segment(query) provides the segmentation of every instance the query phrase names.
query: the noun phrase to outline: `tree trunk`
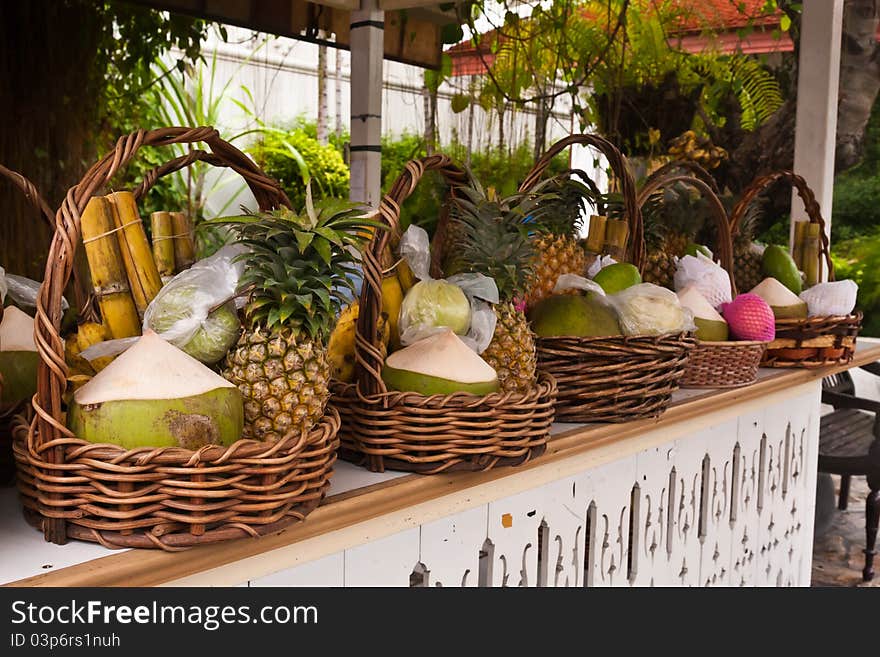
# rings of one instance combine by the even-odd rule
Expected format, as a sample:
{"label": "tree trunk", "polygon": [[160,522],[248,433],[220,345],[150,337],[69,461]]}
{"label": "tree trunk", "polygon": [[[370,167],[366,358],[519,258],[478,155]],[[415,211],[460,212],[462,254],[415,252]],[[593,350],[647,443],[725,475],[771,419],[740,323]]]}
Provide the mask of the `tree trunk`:
{"label": "tree trunk", "polygon": [[498,148],[499,154],[502,154],[505,143],[505,132],[504,125],[506,105],[505,101],[500,101],[497,108],[499,122],[498,123],[499,128],[498,143]]}
{"label": "tree trunk", "polygon": [[[0,130],[0,162],[28,177],[53,208],[57,208],[69,187],[76,183],[95,157],[95,129],[100,85],[92,73],[92,62],[96,55],[103,17],[95,6],[84,3],[66,3],[49,0],[32,0],[28,2],[0,2],[0,104],[2,108],[4,128]],[[8,271],[42,281],[51,230],[12,184],[0,179],[0,265]]]}
{"label": "tree trunk", "polygon": [[877,41],[877,32],[880,21],[880,0],[848,0],[845,6],[843,29],[837,132],[836,171],[848,169],[857,164],[862,158],[865,129],[880,88],[880,48]]}
{"label": "tree trunk", "polygon": [[549,108],[546,100],[542,99],[536,102],[535,125],[534,158],[537,160],[544,153],[546,145],[546,130],[549,117]]}
{"label": "tree trunk", "polygon": [[473,146],[474,116],[474,108],[475,102],[473,101],[474,95],[474,88],[473,77],[471,77],[469,88],[471,100],[468,106],[468,125],[467,132],[466,155],[466,166],[471,167],[471,157]]}
{"label": "tree trunk", "polygon": [[328,100],[327,81],[328,77],[327,56],[327,46],[324,44],[318,44],[318,63],[317,67],[318,87],[317,131],[317,139],[320,144],[326,144],[328,140]]}

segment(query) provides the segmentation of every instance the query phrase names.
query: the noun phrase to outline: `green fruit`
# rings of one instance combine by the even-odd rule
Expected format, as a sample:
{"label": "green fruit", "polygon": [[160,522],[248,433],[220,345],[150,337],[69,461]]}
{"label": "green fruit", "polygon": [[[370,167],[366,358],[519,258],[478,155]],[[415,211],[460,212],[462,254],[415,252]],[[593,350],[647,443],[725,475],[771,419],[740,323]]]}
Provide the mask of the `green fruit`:
{"label": "green fruit", "polygon": [[621,331],[615,311],[595,296],[555,295],[546,298],[537,303],[528,314],[534,331],[540,337],[574,336],[579,337],[596,337],[621,335]]}
{"label": "green fruit", "polygon": [[74,402],[69,409],[68,426],[79,438],[92,442],[117,444],[127,449],[142,447],[181,447],[194,450],[207,444],[230,445],[241,437],[244,419],[241,395],[236,387],[215,389],[195,396],[176,399],[120,400],[84,405]]}
{"label": "green fruit", "polygon": [[797,296],[803,291],[803,282],[801,274],[788,250],[778,245],[770,245],[764,250],[762,261],[762,270],[765,276],[775,278]]}
{"label": "green fruit", "polygon": [[677,293],[682,307],[688,308],[693,314],[697,329],[695,334],[698,340],[712,342],[728,341],[729,337],[729,328],[728,324],[699,291],[695,285],[690,285]]}
{"label": "green fruit", "polygon": [[21,402],[30,400],[36,392],[37,373],[39,362],[39,354],[34,351],[0,351],[0,374],[2,393],[0,397],[0,405],[15,405]]}
{"label": "green fruit", "polygon": [[593,278],[594,282],[601,286],[605,293],[609,295],[614,294],[622,290],[642,282],[641,276],[638,270],[634,265],[627,263],[616,263],[602,268]]}
{"label": "green fruit", "polygon": [[709,258],[713,258],[713,253],[707,246],[698,244],[691,242],[686,247],[685,251],[685,255],[690,255],[696,257],[698,253],[700,253]]}
{"label": "green fruit", "polygon": [[427,396],[438,394],[450,394],[458,392],[465,392],[477,395],[484,395],[499,391],[500,385],[496,371],[449,329],[423,339],[391,354],[387,359],[381,374],[387,387],[394,390],[414,392]]}
{"label": "green fruit", "polygon": [[470,324],[471,307],[469,301],[460,287],[444,280],[424,280],[417,283],[408,291],[403,300],[400,313],[401,323],[408,327],[424,328],[447,327],[459,335],[467,334]]}

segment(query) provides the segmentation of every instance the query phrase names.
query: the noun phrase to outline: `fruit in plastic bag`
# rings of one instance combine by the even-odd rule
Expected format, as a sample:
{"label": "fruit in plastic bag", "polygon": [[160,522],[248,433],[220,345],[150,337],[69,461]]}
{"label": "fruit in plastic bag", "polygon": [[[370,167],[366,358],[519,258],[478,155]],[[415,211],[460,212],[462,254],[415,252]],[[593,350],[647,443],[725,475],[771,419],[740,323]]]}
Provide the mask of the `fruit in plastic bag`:
{"label": "fruit in plastic bag", "polygon": [[650,283],[644,283],[626,289],[607,298],[618,313],[620,326],[624,335],[631,336],[643,336],[662,335],[692,331],[696,329],[691,311],[682,306],[676,294],[670,290]]}
{"label": "fruit in plastic bag", "polygon": [[499,390],[500,386],[496,371],[450,330],[446,329],[416,342],[390,355],[387,359],[382,371],[382,377],[387,386],[394,390],[416,392],[425,396],[466,392],[477,395],[486,395]]}
{"label": "fruit in plastic bag", "polygon": [[756,294],[747,293],[739,295],[731,302],[722,306],[722,312],[729,325],[732,336],[737,340],[771,342],[775,337],[775,317],[771,308],[763,298]]}
{"label": "fruit in plastic bag", "polygon": [[[191,356],[206,364],[212,364],[221,360],[238,340],[240,324],[233,302],[229,302],[210,312],[199,322],[197,327],[188,338],[180,344],[180,339],[171,341]],[[199,285],[178,285],[161,291],[152,304],[148,324],[153,331],[162,334],[173,332],[177,323],[191,323],[194,315],[193,308],[205,303],[201,298],[207,293]]]}
{"label": "fruit in plastic bag", "polygon": [[780,282],[774,278],[768,277],[752,290],[751,294],[756,294],[766,301],[771,308],[776,319],[802,319],[807,317],[807,304]]}
{"label": "fruit in plastic bag", "polygon": [[805,290],[800,294],[800,298],[807,304],[809,316],[842,316],[849,315],[855,307],[857,298],[858,286],[854,281],[848,279],[835,282],[820,283]]}
{"label": "fruit in plastic bag", "polygon": [[730,302],[732,298],[729,274],[720,265],[701,254],[695,256],[687,255],[679,259],[674,279],[674,286],[676,291],[680,291],[689,286],[694,286],[716,310],[723,303]]}
{"label": "fruit in plastic bag", "polygon": [[471,308],[470,303],[460,287],[445,280],[431,280],[420,280],[409,291],[404,298],[401,306],[399,326],[403,342],[410,344],[438,328],[445,327],[460,335],[466,335],[470,326]]}
{"label": "fruit in plastic bag", "polygon": [[0,382],[0,412],[7,405],[14,405],[31,398],[36,391],[39,356],[34,339],[34,319],[16,307],[10,306],[3,310],[2,322],[0,320]]}
{"label": "fruit in plastic bag", "polygon": [[615,310],[600,297],[592,293],[585,296],[560,294],[544,298],[532,307],[528,314],[534,333],[540,337],[559,337],[563,336],[590,337],[616,336],[622,333]]}

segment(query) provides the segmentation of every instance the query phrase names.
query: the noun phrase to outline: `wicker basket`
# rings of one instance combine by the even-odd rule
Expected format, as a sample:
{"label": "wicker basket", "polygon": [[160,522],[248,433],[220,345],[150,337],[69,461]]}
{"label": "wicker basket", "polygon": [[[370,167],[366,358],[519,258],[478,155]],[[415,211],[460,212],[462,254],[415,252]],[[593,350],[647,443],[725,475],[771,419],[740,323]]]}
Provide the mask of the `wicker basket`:
{"label": "wicker basket", "polygon": [[[0,485],[7,485],[14,480],[15,467],[12,449],[12,430],[13,418],[17,413],[29,413],[29,404],[25,403],[12,405],[0,403]],[[34,185],[21,174],[0,165],[0,177],[9,181],[21,192],[43,219],[47,221],[50,227],[54,228],[54,216],[49,205],[41,196]],[[2,375],[0,375],[0,393],[2,393],[3,384]],[[0,322],[3,317],[3,307],[0,303]]]}
{"label": "wicker basket", "polygon": [[[536,340],[539,369],[546,371],[556,379],[558,388],[556,415],[558,420],[572,422],[624,422],[637,419],[659,417],[667,408],[683,374],[688,355],[696,342],[689,334],[653,337],[540,337]],[[645,258],[643,228],[635,184],[624,156],[614,145],[599,135],[570,135],[555,144],[540,158],[520,187],[520,191],[526,191],[538,184],[551,161],[558,154],[573,143],[595,147],[607,158],[620,187],[630,231],[627,248],[628,260],[640,269]]]}
{"label": "wicker basket", "polygon": [[65,427],[62,399],[66,381],[63,340],[59,334],[62,292],[71,274],[73,257],[80,240],[79,217],[89,199],[134,157],[140,147],[205,142],[212,151],[193,150],[147,173],[134,194],[138,198],[148,191],[159,177],[199,161],[231,168],[245,179],[262,210],[290,204],[280,187],[239,150],[221,139],[212,127],[141,130],[119,140],[114,150],[92,167],[68,193],[55,218],[56,228],[39,297],[36,330],[41,361],[32,423],[15,427],[14,446],[20,493],[28,520],[42,529],[48,541],[62,544],[69,538],[98,542],[109,548],[134,547],[173,550],[242,537],[266,535],[304,518],[325,496],[337,451],[338,414],[331,407],[319,424],[303,435],[289,434],[276,443],[240,440],[228,447],[208,445],[194,451],[181,448],[142,448],[129,450],[113,445],[93,444],[77,438]]}
{"label": "wicker basket", "polygon": [[[764,367],[789,367],[812,368],[849,363],[854,356],[857,336],[861,327],[862,314],[858,312],[847,316],[833,317],[813,317],[802,319],[776,320],[776,339],[769,344],[761,363]],[[810,222],[820,224],[821,243],[819,261],[827,266],[828,280],[834,281],[834,272],[829,243],[819,205],[804,178],[790,171],[778,171],[755,179],[745,191],[731,213],[731,233],[735,236],[739,229],[739,225],[749,206],[761,193],[779,181],[786,181],[794,187],[803,203]]]}
{"label": "wicker basket", "polygon": [[[680,383],[681,387],[692,388],[729,388],[749,385],[757,381],[758,368],[768,343],[757,341],[731,341],[717,342],[699,341],[691,353]],[[734,276],[732,241],[727,213],[712,186],[701,178],[674,173],[675,166],[668,169],[648,179],[640,191],[638,198],[639,205],[643,206],[651,194],[667,185],[678,183],[686,184],[698,190],[708,202],[709,208],[716,222],[717,235],[715,255],[721,266],[728,272],[732,297],[737,294]]]}
{"label": "wicker basket", "polygon": [[[383,362],[376,322],[380,311],[382,272],[381,261],[390,231],[377,231],[377,235],[364,254],[364,277],[356,335],[356,382],[349,384],[335,384],[332,402],[338,409],[342,419],[340,456],[373,470],[383,472],[386,468],[429,474],[459,470],[472,471],[522,464],[544,452],[554,418],[555,382],[551,376],[541,375],[536,387],[525,394],[497,393],[481,396],[465,393],[425,396],[416,393],[388,391],[380,375]],[[451,193],[468,178],[446,155],[433,155],[409,162],[381,203],[380,216],[396,234],[399,230],[400,205],[408,198],[427,171],[439,171],[451,188]]]}

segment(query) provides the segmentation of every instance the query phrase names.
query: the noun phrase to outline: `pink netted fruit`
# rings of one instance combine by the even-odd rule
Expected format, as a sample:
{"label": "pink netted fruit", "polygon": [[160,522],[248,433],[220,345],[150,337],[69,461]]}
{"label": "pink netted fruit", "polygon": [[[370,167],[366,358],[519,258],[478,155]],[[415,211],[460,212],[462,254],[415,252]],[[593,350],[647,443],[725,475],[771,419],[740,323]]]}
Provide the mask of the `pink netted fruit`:
{"label": "pink netted fruit", "polygon": [[765,300],[756,294],[746,293],[738,296],[730,303],[722,304],[721,311],[724,318],[728,323],[732,339],[741,340],[771,342],[775,337],[775,318],[772,310]]}

